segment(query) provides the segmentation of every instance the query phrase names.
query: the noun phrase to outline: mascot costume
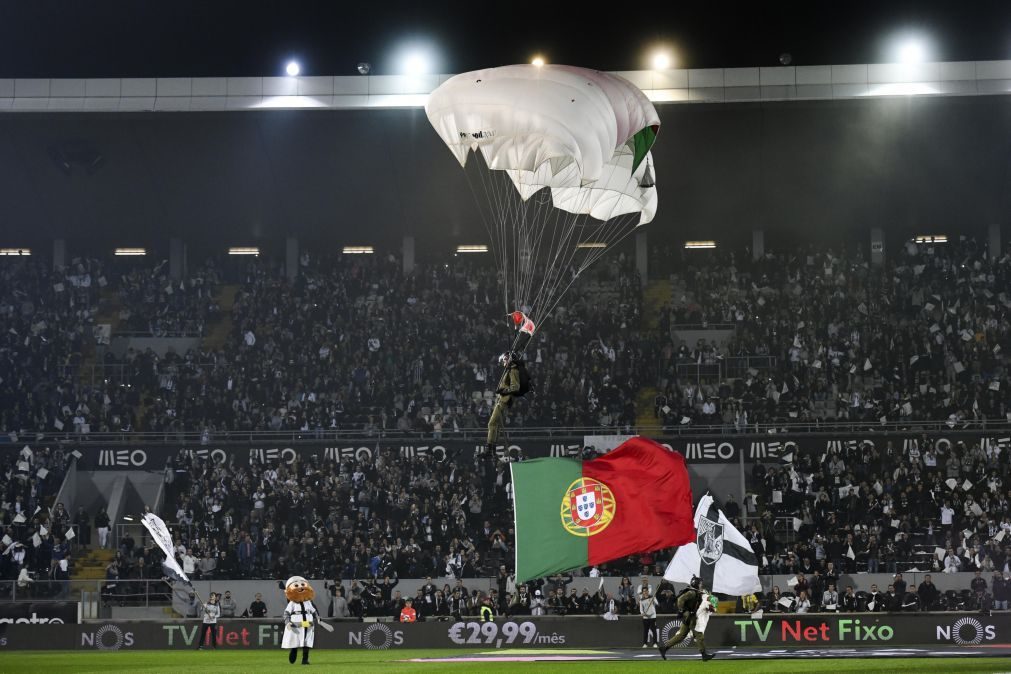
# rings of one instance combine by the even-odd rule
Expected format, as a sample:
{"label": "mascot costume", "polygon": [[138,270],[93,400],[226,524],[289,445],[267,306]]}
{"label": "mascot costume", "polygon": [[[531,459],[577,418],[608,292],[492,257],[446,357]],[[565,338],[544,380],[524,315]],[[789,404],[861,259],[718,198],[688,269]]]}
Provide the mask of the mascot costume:
{"label": "mascot costume", "polygon": [[295,664],[299,647],[303,648],[302,665],[309,665],[309,651],[314,645],[315,625],[320,625],[328,631],[332,631],[332,627],[319,620],[319,615],[313,601],[314,591],[306,579],[300,576],[293,576],[284,583],[284,590],[288,603],[284,612],[285,626],[281,647],[289,650],[289,663]]}

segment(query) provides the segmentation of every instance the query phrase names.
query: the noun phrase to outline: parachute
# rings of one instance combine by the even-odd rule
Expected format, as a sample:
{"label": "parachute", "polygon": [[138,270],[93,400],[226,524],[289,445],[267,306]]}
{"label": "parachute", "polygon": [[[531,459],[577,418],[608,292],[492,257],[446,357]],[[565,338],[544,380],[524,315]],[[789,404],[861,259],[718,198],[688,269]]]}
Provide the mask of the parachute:
{"label": "parachute", "polygon": [[[644,92],[623,78],[608,73],[561,65],[514,65],[459,74],[446,81],[432,93],[425,108],[429,121],[463,168],[480,207],[502,283],[504,313],[514,317],[519,313],[539,329],[572,283],[609,249],[654,217],[658,205],[651,149],[659,129],[659,117]],[[469,162],[471,154],[480,155],[480,161]]]}

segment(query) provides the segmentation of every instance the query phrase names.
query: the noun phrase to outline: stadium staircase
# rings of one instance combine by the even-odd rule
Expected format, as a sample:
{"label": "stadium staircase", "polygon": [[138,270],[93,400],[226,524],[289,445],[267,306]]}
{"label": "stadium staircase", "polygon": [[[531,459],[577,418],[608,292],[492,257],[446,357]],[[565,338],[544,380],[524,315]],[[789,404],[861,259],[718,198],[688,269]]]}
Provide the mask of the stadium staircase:
{"label": "stadium staircase", "polygon": [[[73,569],[71,580],[76,581],[104,580],[106,567],[116,556],[116,550],[95,548],[85,550],[81,548],[79,553],[74,558]],[[78,596],[84,583],[72,583],[72,595]]]}
{"label": "stadium staircase", "polygon": [[209,325],[207,333],[203,340],[203,347],[210,350],[222,349],[230,337],[233,329],[232,312],[239,286],[234,284],[221,286],[218,298],[218,302],[220,309],[220,319]]}
{"label": "stadium staircase", "polygon": [[[669,279],[648,281],[643,291],[641,318],[641,329],[646,330],[657,330],[661,310],[670,303],[672,295],[672,287]],[[636,424],[638,428],[656,427],[658,423],[654,409],[654,401],[658,391],[656,387],[642,387],[636,395]]]}
{"label": "stadium staircase", "polygon": [[[106,287],[101,290],[99,299],[98,310],[95,317],[95,325],[104,324],[110,324],[113,335],[121,322],[120,314],[122,305],[119,295],[112,288]],[[98,364],[97,345],[94,336],[90,334],[86,334],[82,343],[81,363],[77,373],[78,383],[82,385],[91,385],[94,376],[93,367]]]}
{"label": "stadium staircase", "polygon": [[104,579],[106,566],[115,558],[116,551],[111,549],[93,548],[76,557],[74,563],[74,572],[71,580],[81,580]]}

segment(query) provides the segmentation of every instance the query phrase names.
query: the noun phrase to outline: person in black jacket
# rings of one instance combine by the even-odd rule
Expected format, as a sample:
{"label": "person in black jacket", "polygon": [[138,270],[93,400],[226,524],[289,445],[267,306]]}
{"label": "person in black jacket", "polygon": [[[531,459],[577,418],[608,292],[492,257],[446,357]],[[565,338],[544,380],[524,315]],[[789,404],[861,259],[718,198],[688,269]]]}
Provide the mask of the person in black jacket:
{"label": "person in black jacket", "polygon": [[1005,573],[1003,577],[999,571],[995,571],[991,582],[994,604],[994,608],[998,610],[1006,610],[1008,607],[1008,598],[1011,593],[1011,574]]}
{"label": "person in black jacket", "polygon": [[920,602],[920,607],[922,611],[928,611],[933,610],[939,596],[939,591],[932,582],[931,575],[927,574],[917,588],[917,592]]}
{"label": "person in black jacket", "polygon": [[266,605],[263,601],[261,593],[256,593],[254,599],[249,608],[249,615],[253,618],[262,618],[267,616],[267,609]]}
{"label": "person in black jacket", "polygon": [[462,594],[459,590],[454,590],[448,604],[448,611],[449,615],[453,616],[456,621],[461,621],[468,612],[467,597]]}
{"label": "person in black jacket", "polygon": [[840,599],[842,611],[845,612],[856,612],[859,610],[858,605],[858,600],[852,585],[848,585],[845,592]]}

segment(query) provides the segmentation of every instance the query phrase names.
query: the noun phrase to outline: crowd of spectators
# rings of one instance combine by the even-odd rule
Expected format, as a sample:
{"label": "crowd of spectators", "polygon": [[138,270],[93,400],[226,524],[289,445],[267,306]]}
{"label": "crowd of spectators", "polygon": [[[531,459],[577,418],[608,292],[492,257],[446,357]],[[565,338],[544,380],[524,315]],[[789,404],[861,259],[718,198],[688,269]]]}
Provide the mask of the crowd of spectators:
{"label": "crowd of spectators", "polygon": [[[268,261],[252,260],[245,271],[231,316],[233,334],[222,349],[161,358],[148,354],[136,354],[159,380],[144,428],[159,431],[197,431],[274,430],[319,431],[354,429],[374,434],[413,430],[439,436],[485,425],[493,407],[497,355],[510,347],[511,339],[493,267],[460,260],[421,267],[407,275],[394,257],[305,258],[297,279],[292,283]],[[640,384],[656,375],[652,353],[658,337],[639,331],[640,292],[628,260],[618,258],[600,265],[596,276],[574,287],[526,355],[537,384],[525,404],[515,406],[510,416],[510,427],[548,426],[615,427],[635,423],[634,399]]]}
{"label": "crowd of spectators", "polygon": [[[77,524],[85,515],[82,511],[75,517],[60,503],[55,502],[56,493],[63,482],[67,467],[72,457],[59,448],[31,448],[26,446],[16,453],[12,453],[0,461],[0,580],[16,581],[18,595],[47,598],[67,596],[72,565],[72,542],[76,539]],[[1,583],[0,597],[11,598],[13,588],[9,583]]]}
{"label": "crowd of spectators", "polygon": [[174,281],[170,278],[167,259],[153,266],[132,265],[124,269],[115,280],[120,304],[120,324],[116,332],[130,332],[152,337],[201,337],[206,335],[208,323],[218,317],[219,307],[215,298],[221,277],[213,259],[209,259],[186,279]]}
{"label": "crowd of spectators", "polygon": [[[484,425],[491,409],[496,357],[510,337],[492,268],[470,260],[421,266],[408,275],[394,256],[305,257],[294,282],[269,260],[252,259],[243,267],[231,314],[219,315],[215,293],[224,276],[212,262],[178,285],[168,285],[162,265],[113,274],[101,261],[82,259],[57,272],[29,259],[0,265],[0,313],[9,329],[0,336],[0,422],[5,433],[112,430],[200,431],[208,438],[225,431],[357,429],[371,435],[413,430],[437,437]],[[535,388],[510,414],[509,427],[625,427],[634,424],[636,393],[654,383],[659,389],[657,412],[669,426],[710,423],[741,431],[762,424],[843,419],[874,426],[889,421],[947,420],[951,428],[1008,418],[1008,284],[1011,255],[991,259],[972,240],[942,245],[909,245],[878,267],[854,255],[821,249],[747,260],[720,251],[676,270],[674,301],[654,330],[642,326],[642,294],[630,261],[616,256],[575,287],[527,353]],[[492,603],[501,611],[633,611],[634,603],[594,591],[578,592],[552,581],[517,587],[507,580],[513,542],[506,465],[468,456],[439,462],[404,458],[377,446],[374,456],[337,462],[210,464],[182,451],[167,468],[166,519],[180,523],[179,557],[196,578],[283,578],[290,574],[361,581],[342,590],[352,611],[386,611],[396,594],[367,580],[424,576],[459,579],[500,575],[505,580]],[[791,611],[833,605],[827,579],[860,572],[977,571],[992,577],[991,587],[969,598],[978,604],[1007,601],[1005,574],[1011,570],[1011,503],[1006,446],[923,442],[841,443],[823,456],[797,455],[793,463],[756,464],[745,503],[725,505],[761,558],[761,572],[804,576],[813,587],[792,590]],[[3,578],[27,573],[55,579],[71,551],[65,539],[69,515],[51,500],[69,458],[57,449],[37,451],[5,467],[0,522],[16,544],[0,561]],[[203,344],[183,354],[128,350],[120,360],[107,354],[102,362],[123,368],[128,387],[74,375],[93,333],[101,289],[111,284],[118,293],[124,325],[157,334],[206,333],[210,321],[229,321],[230,332],[220,349]],[[160,555],[127,535],[113,542],[118,556],[106,571],[111,584],[161,577]],[[665,330],[680,323],[727,323],[736,328],[728,343],[675,344]],[[596,573],[659,575],[670,555],[668,551],[617,560]],[[422,615],[439,596],[452,616],[453,587],[424,594],[414,606]],[[723,363],[741,356],[769,358],[729,380]],[[894,605],[886,589],[881,602],[864,597],[863,608]],[[37,544],[25,545],[40,525],[47,529]],[[840,606],[848,592],[833,583]]]}
{"label": "crowd of spectators", "polygon": [[[163,263],[150,268],[140,265],[124,269],[95,258],[76,258],[66,267],[54,270],[49,263],[34,257],[4,258],[0,266],[0,319],[4,327],[0,336],[0,432],[16,443],[20,435],[32,438],[39,433],[61,433],[85,435],[94,432],[134,431],[144,396],[158,391],[159,371],[149,362],[158,358],[148,351],[145,359],[132,351],[119,361],[108,350],[110,332],[97,324],[103,293],[109,302],[117,294],[121,330],[144,335],[201,334],[218,309],[212,295],[219,279],[213,263],[208,263],[189,278],[169,284]],[[131,385],[131,380],[150,386]]]}
{"label": "crowd of spectators", "polygon": [[[395,256],[305,256],[293,282],[276,262],[255,258],[227,274],[211,259],[184,281],[170,281],[164,263],[115,270],[98,260],[81,259],[56,273],[40,262],[18,260],[0,265],[0,314],[12,320],[0,343],[0,428],[7,432],[183,431],[213,433],[253,430],[419,432],[440,435],[484,425],[492,409],[496,354],[508,348],[511,339],[494,269],[487,261],[461,257],[419,266],[409,275]],[[944,244],[910,244],[876,266],[858,252],[800,248],[755,259],[729,250],[685,255],[673,268],[673,302],[662,310],[658,327],[644,328],[639,280],[628,257],[606,258],[574,287],[540,332],[527,355],[535,385],[530,397],[511,411],[510,427],[626,427],[636,422],[636,394],[655,385],[657,415],[666,427],[712,426],[727,431],[844,421],[867,425],[947,420],[953,426],[1009,419],[1011,387],[1008,370],[1011,253],[994,259],[972,239]],[[117,291],[121,330],[157,335],[206,335],[209,325],[227,320],[231,332],[221,346],[202,343],[183,353],[131,349],[117,357],[98,339],[98,361],[110,371],[87,381],[76,370],[92,338],[100,290],[107,286]],[[704,337],[693,344],[671,338],[670,328],[683,324],[732,327],[727,339]],[[239,284],[234,305],[228,315],[219,311],[217,293],[227,275]]]}
{"label": "crowd of spectators", "polygon": [[[666,425],[714,424],[728,430],[801,423],[840,420],[875,425],[885,422],[948,421],[953,426],[990,420],[1007,421],[1011,409],[1006,355],[1011,347],[1011,290],[1011,253],[991,257],[973,238],[941,244],[907,244],[880,265],[870,264],[864,253],[809,247],[781,253],[769,253],[757,261],[730,251],[714,251],[686,258],[676,277],[673,304],[660,323],[723,326],[734,330],[725,342],[709,339],[693,344],[670,344],[663,349],[658,414]],[[728,361],[741,357],[750,357],[735,377],[723,377]]]}

